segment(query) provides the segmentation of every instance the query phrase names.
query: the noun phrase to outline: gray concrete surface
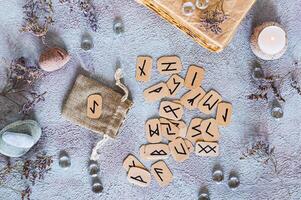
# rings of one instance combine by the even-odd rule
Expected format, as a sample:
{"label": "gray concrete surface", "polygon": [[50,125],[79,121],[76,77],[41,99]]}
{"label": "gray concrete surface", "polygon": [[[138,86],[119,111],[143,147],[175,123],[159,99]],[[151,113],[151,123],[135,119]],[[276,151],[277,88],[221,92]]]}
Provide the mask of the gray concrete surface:
{"label": "gray concrete surface", "polygon": [[[38,182],[33,188],[32,200],[90,200],[94,199],[113,200],[161,200],[165,199],[182,200],[192,200],[197,198],[200,187],[207,186],[212,200],[258,200],[301,199],[301,140],[300,136],[301,120],[301,98],[290,88],[288,80],[282,85],[282,92],[287,101],[284,105],[285,118],[276,122],[270,115],[270,104],[265,102],[251,102],[245,97],[256,89],[250,75],[251,63],[257,59],[250,50],[249,41],[252,28],[261,22],[270,20],[279,21],[288,32],[289,46],[287,53],[279,60],[266,62],[260,61],[267,72],[283,75],[293,69],[292,62],[301,58],[301,1],[293,1],[279,0],[275,1],[259,0],[240,25],[234,38],[228,47],[219,54],[210,53],[154,13],[132,0],[95,0],[99,23],[99,31],[93,34],[95,48],[88,53],[80,49],[80,38],[82,33],[89,29],[85,20],[77,9],[70,14],[68,7],[54,0],[54,25],[51,30],[58,34],[63,40],[72,57],[71,61],[63,69],[50,74],[43,79],[39,86],[39,91],[47,91],[46,101],[38,106],[35,111],[35,118],[44,128],[43,136],[39,143],[28,155],[33,155],[35,151],[45,150],[56,158],[53,168],[43,181]],[[156,59],[161,56],[174,54],[181,57],[185,68],[180,74],[184,76],[189,65],[196,64],[206,67],[206,78],[203,85],[206,90],[213,88],[220,92],[225,100],[232,102],[234,109],[233,122],[228,128],[221,128],[221,155],[216,158],[205,158],[192,155],[190,159],[182,163],[177,163],[170,157],[167,162],[174,175],[174,182],[162,190],[153,178],[150,188],[140,188],[128,183],[126,179],[126,173],[122,167],[122,160],[130,153],[138,154],[139,145],[146,143],[142,126],[147,118],[158,115],[158,103],[146,104],[142,94],[143,90],[150,85],[168,78],[160,76],[154,68],[152,81],[144,85],[135,81],[135,63],[137,55],[149,55]],[[90,185],[90,178],[87,172],[87,164],[91,148],[101,137],[83,128],[78,127],[63,119],[60,114],[63,100],[68,92],[77,74],[83,69],[99,80],[110,86],[114,86],[114,72],[116,59],[119,59],[125,75],[124,80],[131,92],[134,104],[117,139],[104,145],[100,158],[101,176],[105,188],[102,194],[93,194]],[[36,59],[42,49],[37,39],[27,34],[20,34],[18,30],[22,22],[22,9],[23,1],[10,1],[0,0],[0,56],[9,59],[22,54]],[[246,137],[254,132],[256,126],[266,132],[271,144],[275,146],[279,166],[282,170],[278,178],[272,175],[270,168],[265,168],[253,160],[240,160],[241,152]],[[211,179],[211,171],[215,163],[222,164],[226,181],[231,170],[237,171],[242,183],[237,190],[230,190],[225,181],[218,186]],[[71,154],[72,167],[65,172],[58,166],[57,155],[63,148]],[[125,33],[119,36],[114,35],[112,28],[113,19],[117,16],[121,16],[125,24]],[[0,187],[0,199],[7,200],[20,199],[19,194]],[[185,113],[184,119],[188,123],[193,116],[204,116],[196,111]],[[11,52],[11,45],[7,41],[7,37],[18,45],[19,52]],[[4,70],[1,66],[0,78],[3,85],[5,81]],[[15,178],[10,181],[11,186],[17,186],[21,184]],[[149,168],[152,162],[144,162]]]}

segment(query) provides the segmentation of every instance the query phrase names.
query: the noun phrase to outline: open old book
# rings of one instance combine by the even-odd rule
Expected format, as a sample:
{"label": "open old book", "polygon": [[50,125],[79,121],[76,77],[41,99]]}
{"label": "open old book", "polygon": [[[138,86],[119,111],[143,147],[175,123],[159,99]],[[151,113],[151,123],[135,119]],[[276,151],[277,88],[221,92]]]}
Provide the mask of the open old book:
{"label": "open old book", "polygon": [[[185,16],[182,11],[183,0],[135,0],[138,2],[146,6],[156,12],[160,16],[168,21],[190,36],[204,47],[213,52],[219,52],[223,50],[231,40],[234,35],[236,30],[240,23],[256,0],[210,0],[209,6],[204,10],[196,9],[192,16]],[[196,0],[190,0],[194,3]]]}

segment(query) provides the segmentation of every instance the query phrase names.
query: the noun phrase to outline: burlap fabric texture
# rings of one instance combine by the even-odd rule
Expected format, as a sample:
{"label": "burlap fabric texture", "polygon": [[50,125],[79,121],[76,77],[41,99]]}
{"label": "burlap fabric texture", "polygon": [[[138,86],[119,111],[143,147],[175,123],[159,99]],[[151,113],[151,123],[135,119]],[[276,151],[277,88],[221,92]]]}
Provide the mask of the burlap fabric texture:
{"label": "burlap fabric texture", "polygon": [[[108,135],[110,138],[114,138],[118,135],[118,131],[124,120],[128,111],[132,105],[132,103],[129,99],[122,102],[122,94],[115,91],[94,80],[83,75],[79,75],[76,80],[74,85],[70,93],[63,106],[62,111],[62,116],[68,120],[78,125],[86,128],[97,133],[104,134]],[[99,119],[91,119],[87,117],[87,98],[93,94],[101,94],[103,103],[102,108],[102,113]]]}

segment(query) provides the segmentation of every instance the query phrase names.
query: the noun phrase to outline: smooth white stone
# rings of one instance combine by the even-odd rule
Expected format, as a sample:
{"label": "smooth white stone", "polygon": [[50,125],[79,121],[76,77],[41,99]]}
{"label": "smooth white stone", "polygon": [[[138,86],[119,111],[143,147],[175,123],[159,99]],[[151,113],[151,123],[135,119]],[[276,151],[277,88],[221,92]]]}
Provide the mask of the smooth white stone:
{"label": "smooth white stone", "polygon": [[21,133],[6,131],[7,132],[3,133],[2,138],[4,142],[10,145],[21,148],[31,148],[34,144],[34,138],[29,135]]}

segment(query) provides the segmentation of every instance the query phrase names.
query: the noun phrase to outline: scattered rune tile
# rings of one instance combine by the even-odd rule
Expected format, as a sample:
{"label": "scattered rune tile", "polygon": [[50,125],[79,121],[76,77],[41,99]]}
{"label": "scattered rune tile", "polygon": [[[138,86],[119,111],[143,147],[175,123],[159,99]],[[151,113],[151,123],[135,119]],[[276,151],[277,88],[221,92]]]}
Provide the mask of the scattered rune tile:
{"label": "scattered rune tile", "polygon": [[194,147],[191,141],[185,138],[184,139],[185,143],[189,151],[189,153],[195,152],[194,151]]}
{"label": "scattered rune tile", "polygon": [[204,120],[200,118],[195,118],[193,119],[192,119],[190,123],[187,131],[187,135],[186,138],[192,142],[194,143],[198,141],[203,140],[203,135],[201,129],[201,122]]}
{"label": "scattered rune tile", "polygon": [[130,170],[129,169],[129,168],[134,167],[136,167],[145,168],[145,167],[134,155],[130,154],[124,159],[123,164],[123,166],[126,171]]}
{"label": "scattered rune tile", "polygon": [[146,187],[150,185],[151,180],[151,176],[150,172],[145,169],[137,167],[131,167],[128,172],[127,178],[129,182],[138,186],[142,187]]}
{"label": "scattered rune tile", "polygon": [[204,68],[192,65],[191,65],[188,70],[185,79],[185,86],[189,89],[194,89],[201,86],[201,83],[204,78],[205,72]]}
{"label": "scattered rune tile", "polygon": [[215,141],[218,141],[220,137],[219,129],[217,123],[215,119],[211,118],[209,119],[203,120],[201,123],[201,130],[204,142],[205,141],[211,142]]}
{"label": "scattered rune tile", "polygon": [[147,145],[141,145],[139,149],[139,154],[141,159],[144,160],[148,160],[146,155],[145,152],[145,146]]}
{"label": "scattered rune tile", "polygon": [[136,80],[142,82],[147,82],[149,81],[151,77],[152,63],[153,62],[152,57],[146,56],[139,56],[137,57],[136,70]]}
{"label": "scattered rune tile", "polygon": [[220,102],[222,103],[219,103],[217,109],[216,120],[218,125],[225,126],[229,125],[231,121],[232,115],[233,110],[232,105],[231,103],[224,102]]}
{"label": "scattered rune tile", "polygon": [[173,175],[172,173],[164,161],[159,161],[153,164],[152,163],[151,169],[151,173],[155,178],[158,183],[161,187],[165,187],[171,183],[173,179]]}
{"label": "scattered rune tile", "polygon": [[191,90],[185,94],[181,97],[181,104],[186,108],[190,110],[196,109],[198,108],[198,104],[203,97],[204,97],[206,93],[203,88],[199,87],[195,88],[196,89]]}
{"label": "scattered rune tile", "polygon": [[160,120],[158,119],[150,119],[146,122],[145,127],[146,137],[148,142],[151,143],[157,143],[161,142],[162,137],[161,136],[161,129]]}
{"label": "scattered rune tile", "polygon": [[190,154],[185,142],[183,138],[178,137],[173,141],[168,144],[170,149],[171,154],[175,161],[179,162],[183,162],[185,160],[189,158],[189,154]]}
{"label": "scattered rune tile", "polygon": [[177,99],[173,100],[171,100],[172,102],[182,105],[182,104],[181,100]]}
{"label": "scattered rune tile", "polygon": [[98,94],[93,94],[89,96],[88,95],[87,102],[87,117],[91,119],[99,119],[101,115],[102,111],[102,96]]}
{"label": "scattered rune tile", "polygon": [[169,91],[168,90],[166,83],[162,82],[156,84],[145,90],[144,91],[144,96],[145,100],[149,102],[153,102],[161,99],[168,96]]}
{"label": "scattered rune tile", "polygon": [[170,121],[164,118],[160,118],[161,132],[163,137],[168,140],[171,141],[175,140],[176,138],[180,136],[180,129]]}
{"label": "scattered rune tile", "polygon": [[182,69],[182,63],[179,57],[175,56],[162,56],[164,57],[160,57],[157,61],[157,66],[158,70],[161,75],[168,75],[175,74],[179,73]]}
{"label": "scattered rune tile", "polygon": [[212,90],[210,90],[201,100],[198,105],[198,107],[200,111],[206,114],[211,114],[214,110],[217,107],[218,103],[222,101],[222,97],[216,91]]}
{"label": "scattered rune tile", "polygon": [[145,156],[147,160],[157,160],[164,159],[168,158],[170,154],[170,150],[168,144],[160,143],[156,143],[158,144],[146,144],[145,147]]}
{"label": "scattered rune tile", "polygon": [[170,122],[176,126],[179,130],[179,136],[183,138],[187,137],[186,136],[187,131],[187,127],[186,123],[182,120],[178,121],[174,120],[169,120]]}
{"label": "scattered rune tile", "polygon": [[201,141],[196,143],[195,151],[196,155],[203,156],[208,156],[212,157],[220,155],[219,154],[219,144],[215,142],[203,142]]}
{"label": "scattered rune tile", "polygon": [[183,87],[184,83],[184,79],[178,75],[176,74],[175,74],[170,77],[170,79],[166,82],[168,89],[170,98],[171,97],[177,96],[176,95],[180,90]]}
{"label": "scattered rune tile", "polygon": [[169,101],[162,101],[160,104],[159,115],[162,117],[173,120],[180,120],[182,118],[184,111],[183,106],[179,104]]}

